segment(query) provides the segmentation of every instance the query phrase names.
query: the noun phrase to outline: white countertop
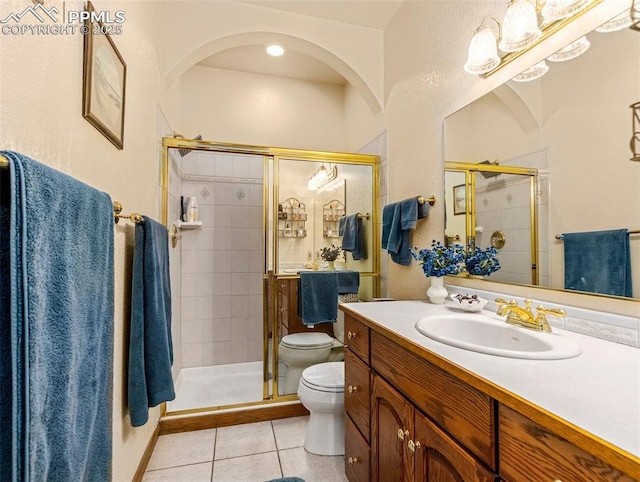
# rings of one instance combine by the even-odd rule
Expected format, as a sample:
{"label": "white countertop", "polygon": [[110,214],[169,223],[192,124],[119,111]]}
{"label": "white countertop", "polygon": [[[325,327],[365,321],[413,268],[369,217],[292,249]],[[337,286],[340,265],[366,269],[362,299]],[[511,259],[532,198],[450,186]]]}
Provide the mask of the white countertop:
{"label": "white countertop", "polygon": [[[469,351],[444,344],[422,335],[414,327],[417,320],[424,316],[461,311],[450,302],[443,305],[436,305],[423,301],[394,301],[349,303],[341,305],[357,314],[438,355],[488,381],[495,384],[551,413],[636,456],[640,456],[640,349],[554,328],[554,332],[575,340],[582,348],[582,354],[573,358],[561,360],[532,360],[508,358]],[[483,314],[503,320],[494,313],[483,310]]]}

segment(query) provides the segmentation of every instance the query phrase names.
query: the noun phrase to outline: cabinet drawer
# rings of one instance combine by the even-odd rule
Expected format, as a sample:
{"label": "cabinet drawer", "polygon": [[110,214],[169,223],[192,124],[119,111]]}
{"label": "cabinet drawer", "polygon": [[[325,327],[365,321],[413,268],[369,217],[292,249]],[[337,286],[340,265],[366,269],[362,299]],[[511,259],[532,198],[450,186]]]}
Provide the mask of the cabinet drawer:
{"label": "cabinet drawer", "polygon": [[371,335],[371,367],[396,387],[415,404],[417,408],[426,414],[490,468],[496,469],[494,414],[494,401],[487,395],[471,387],[433,364],[428,362],[373,331]]}
{"label": "cabinet drawer", "polygon": [[367,442],[362,436],[347,414],[345,422],[345,472],[350,482],[369,482],[372,480],[370,476],[370,448]]}
{"label": "cabinet drawer", "polygon": [[345,341],[348,347],[367,364],[369,364],[370,347],[369,336],[369,328],[365,325],[354,318],[345,313]]}
{"label": "cabinet drawer", "polygon": [[622,482],[632,482],[638,480],[619,471],[596,457],[506,406],[499,405],[500,476],[511,482],[538,480],[585,481],[596,482],[613,481]]}
{"label": "cabinet drawer", "polygon": [[347,349],[345,353],[345,409],[347,413],[351,418],[366,440],[370,442],[370,408],[371,376],[369,367],[362,362],[351,350]]}

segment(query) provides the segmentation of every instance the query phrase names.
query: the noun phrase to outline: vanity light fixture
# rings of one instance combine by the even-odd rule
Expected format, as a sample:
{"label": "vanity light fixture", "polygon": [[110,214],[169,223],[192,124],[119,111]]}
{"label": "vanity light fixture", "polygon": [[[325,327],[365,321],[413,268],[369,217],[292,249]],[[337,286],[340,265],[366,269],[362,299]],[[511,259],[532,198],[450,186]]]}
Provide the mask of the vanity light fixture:
{"label": "vanity light fixture", "polygon": [[309,180],[307,186],[308,190],[317,190],[337,178],[337,166],[330,167],[327,169],[323,162],[318,169]]}
{"label": "vanity light fixture", "polygon": [[284,49],[282,46],[275,44],[271,44],[273,45],[269,45],[266,49],[266,52],[270,55],[276,57],[282,56],[284,53]]}
{"label": "vanity light fixture", "polygon": [[498,46],[502,52],[517,52],[533,44],[541,37],[542,33],[538,25],[537,15],[535,6],[527,0],[510,0],[502,25],[502,37]]}
{"label": "vanity light fixture", "polygon": [[486,19],[495,21],[498,27],[498,37],[500,37],[500,23],[494,16],[486,16],[476,30],[469,46],[468,56],[467,61],[464,66],[465,71],[472,74],[482,74],[488,72],[498,66],[501,61],[497,51],[497,41],[496,36],[490,26],[485,24]]}
{"label": "vanity light fixture", "polygon": [[547,60],[554,62],[558,62],[567,61],[575,58],[587,51],[590,46],[590,42],[587,40],[586,36],[583,36],[549,56]]}
{"label": "vanity light fixture", "polygon": [[547,0],[542,9],[542,16],[544,19],[545,23],[549,23],[566,18],[573,15],[588,6],[591,0]]}

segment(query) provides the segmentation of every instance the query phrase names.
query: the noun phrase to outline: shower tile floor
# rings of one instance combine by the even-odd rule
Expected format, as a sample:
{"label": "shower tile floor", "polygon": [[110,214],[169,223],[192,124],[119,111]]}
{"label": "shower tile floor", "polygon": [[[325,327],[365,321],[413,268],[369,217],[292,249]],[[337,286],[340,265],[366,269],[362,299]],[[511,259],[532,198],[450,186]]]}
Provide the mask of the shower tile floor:
{"label": "shower tile floor", "polygon": [[143,478],[143,482],[168,481],[237,482],[262,482],[281,477],[300,477],[306,482],[346,482],[343,456],[317,456],[306,452],[303,447],[308,416],[261,422],[160,436]]}

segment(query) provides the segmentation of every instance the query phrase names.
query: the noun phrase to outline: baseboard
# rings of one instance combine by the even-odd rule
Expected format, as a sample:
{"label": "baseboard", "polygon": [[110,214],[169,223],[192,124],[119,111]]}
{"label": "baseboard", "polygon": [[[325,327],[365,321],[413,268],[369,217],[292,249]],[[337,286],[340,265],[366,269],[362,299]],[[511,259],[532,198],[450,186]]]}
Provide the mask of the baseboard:
{"label": "baseboard", "polygon": [[159,423],[160,435],[221,427],[256,422],[308,415],[308,410],[300,403],[292,403],[294,404],[274,405],[265,405],[258,407],[248,407],[241,409],[230,411],[224,411],[198,415],[162,418]]}
{"label": "baseboard", "polygon": [[151,457],[154,450],[160,434],[160,425],[157,425],[151,437],[140,462],[137,470],[133,477],[132,482],[141,482]]}

